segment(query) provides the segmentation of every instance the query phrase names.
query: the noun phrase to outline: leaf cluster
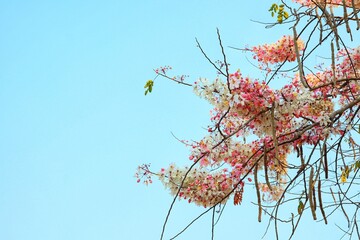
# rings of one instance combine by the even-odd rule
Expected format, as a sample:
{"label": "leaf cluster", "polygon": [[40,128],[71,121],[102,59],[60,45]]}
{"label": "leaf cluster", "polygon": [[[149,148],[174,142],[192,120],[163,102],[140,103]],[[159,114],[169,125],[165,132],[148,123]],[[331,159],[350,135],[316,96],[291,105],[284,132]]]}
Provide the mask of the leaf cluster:
{"label": "leaf cluster", "polygon": [[146,89],[145,91],[145,95],[148,95],[146,94],[151,93],[153,88],[154,82],[153,80],[148,80],[145,85],[144,88]]}
{"label": "leaf cluster", "polygon": [[289,16],[288,12],[284,10],[284,5],[282,4],[279,5],[274,3],[274,5],[273,3],[268,11],[271,13],[271,16],[274,17],[276,13],[277,15],[277,22],[281,24],[284,20],[286,20]]}
{"label": "leaf cluster", "polygon": [[342,174],[341,172],[340,181],[341,183],[345,183],[347,180],[349,176],[352,171],[356,172],[359,168],[360,170],[360,160],[355,161],[353,164],[349,165],[351,166],[346,166],[343,168],[341,168]]}

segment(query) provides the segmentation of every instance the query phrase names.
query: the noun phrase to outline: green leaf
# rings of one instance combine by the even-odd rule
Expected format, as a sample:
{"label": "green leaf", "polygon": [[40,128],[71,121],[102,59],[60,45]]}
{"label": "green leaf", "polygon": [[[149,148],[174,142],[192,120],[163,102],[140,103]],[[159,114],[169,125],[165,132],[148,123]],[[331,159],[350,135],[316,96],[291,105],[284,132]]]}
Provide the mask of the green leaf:
{"label": "green leaf", "polygon": [[148,80],[145,85],[144,88],[146,89],[145,94],[146,96],[149,92],[151,93],[153,88],[154,82],[153,80]]}
{"label": "green leaf", "polygon": [[286,20],[289,16],[288,11],[287,13],[285,10],[283,15]]}
{"label": "green leaf", "polygon": [[299,201],[298,210],[298,214],[301,214],[304,208],[304,205],[302,201],[300,199]]}
{"label": "green leaf", "polygon": [[360,160],[357,160],[355,163],[355,169],[353,170],[355,170],[360,168]]}

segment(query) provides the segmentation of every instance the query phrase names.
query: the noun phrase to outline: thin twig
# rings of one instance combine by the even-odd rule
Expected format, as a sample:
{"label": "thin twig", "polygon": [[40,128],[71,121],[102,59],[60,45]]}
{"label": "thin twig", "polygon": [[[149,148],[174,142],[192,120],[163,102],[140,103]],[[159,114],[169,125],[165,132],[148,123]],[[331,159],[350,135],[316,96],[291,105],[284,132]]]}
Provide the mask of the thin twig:
{"label": "thin twig", "polygon": [[218,38],[222,53],[225,66],[226,74],[227,84],[229,92],[230,94],[231,92],[230,81],[229,77],[230,77],[229,73],[229,69],[228,65],[229,66],[227,62],[226,56],[223,45],[222,46],[222,41],[220,36],[220,32],[218,28],[217,27],[217,32]]}

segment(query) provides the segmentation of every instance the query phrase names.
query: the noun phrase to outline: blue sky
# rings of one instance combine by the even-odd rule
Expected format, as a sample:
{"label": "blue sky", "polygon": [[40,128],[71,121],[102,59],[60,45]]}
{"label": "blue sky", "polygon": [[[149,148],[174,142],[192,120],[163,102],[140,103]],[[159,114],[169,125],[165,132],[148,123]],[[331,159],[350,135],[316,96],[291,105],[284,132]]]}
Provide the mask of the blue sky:
{"label": "blue sky", "polygon": [[[154,77],[153,69],[159,66],[172,65],[174,74],[188,74],[193,82],[198,76],[214,78],[215,73],[196,47],[195,36],[199,39],[207,53],[214,59],[221,59],[221,53],[217,43],[216,28],[220,29],[225,46],[243,47],[247,44],[254,45],[275,40],[284,33],[291,33],[287,28],[266,30],[264,26],[249,20],[271,21],[267,10],[272,2],[261,0],[255,6],[253,2],[208,0],[190,1],[145,0],[141,1],[65,1],[0,1],[0,239],[9,240],[69,240],[158,239],[165,216],[172,198],[158,181],[148,187],[137,184],[134,175],[137,165],[150,162],[155,170],[172,163],[187,164],[187,149],[174,139],[171,132],[181,139],[198,139],[207,132],[203,129],[209,122],[209,105],[194,95],[191,89],[157,78],[153,93],[145,97],[143,87],[146,81]],[[250,196],[241,206],[226,208],[222,219],[216,228],[216,239],[260,239],[267,223],[257,224],[256,207],[249,202],[254,198]],[[174,235],[203,209],[178,201],[166,232],[166,239]],[[331,221],[328,227],[306,219],[295,239],[321,239],[327,235],[329,240],[341,235]],[[211,219],[208,214],[179,239],[210,239]],[[232,71],[241,68],[244,73],[251,75],[260,74],[247,61],[241,53],[227,48],[228,58],[232,65]],[[264,239],[273,239],[271,234]]]}

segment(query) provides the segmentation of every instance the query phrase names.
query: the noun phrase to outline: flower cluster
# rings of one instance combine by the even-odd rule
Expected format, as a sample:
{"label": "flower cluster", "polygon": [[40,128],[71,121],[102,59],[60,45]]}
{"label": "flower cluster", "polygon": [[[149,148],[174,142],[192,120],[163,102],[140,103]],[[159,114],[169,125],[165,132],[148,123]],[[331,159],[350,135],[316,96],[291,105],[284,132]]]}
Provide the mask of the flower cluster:
{"label": "flower cluster", "polygon": [[143,164],[139,166],[138,166],[136,174],[135,172],[135,176],[137,179],[137,183],[141,183],[139,182],[143,181],[143,183],[147,185],[152,183],[152,178],[151,178],[153,174],[150,170],[150,164]]}
{"label": "flower cluster", "polygon": [[[206,207],[215,205],[216,204],[226,202],[233,188],[234,183],[230,177],[229,179],[229,174],[226,169],[216,173],[211,173],[204,169],[199,170],[195,168],[190,170],[187,168],[178,168],[176,165],[172,164],[166,169],[162,169],[159,173],[159,178],[170,191],[172,195],[178,194],[180,198],[187,199],[189,203],[193,202],[198,205]],[[184,177],[187,172],[186,180]]]}
{"label": "flower cluster", "polygon": [[164,67],[160,67],[154,70],[156,74],[159,74],[166,75],[168,71],[172,69],[172,67],[170,66],[162,66]]}
{"label": "flower cluster", "polygon": [[270,108],[275,99],[274,93],[265,82],[260,82],[257,80],[254,81],[247,77],[244,78],[239,70],[229,77],[232,88],[232,93],[230,106],[240,115],[247,115],[252,116],[257,114],[265,108]]}
{"label": "flower cluster", "polygon": [[[151,182],[150,175],[156,175],[171,193],[198,205],[206,207],[226,202],[233,192],[235,205],[240,203],[245,184],[253,179],[254,174],[257,174],[258,187],[263,194],[263,201],[276,201],[283,195],[283,186],[286,182],[289,154],[304,145],[314,146],[331,135],[342,134],[346,131],[342,123],[350,120],[354,113],[351,109],[346,109],[339,113],[338,120],[334,121],[335,108],[344,106],[359,97],[360,85],[357,80],[360,74],[360,48],[345,51],[341,50],[337,55],[336,64],[317,73],[304,74],[302,80],[297,73],[289,83],[276,90],[270,88],[265,82],[243,76],[239,70],[231,74],[225,80],[218,77],[213,81],[202,78],[197,81],[194,86],[194,92],[199,96],[209,101],[214,107],[211,113],[211,124],[208,128],[208,135],[199,141],[187,144],[191,150],[189,158],[196,166],[192,168],[179,168],[173,164],[157,173],[151,173],[147,165],[139,166],[138,181],[144,177],[146,184]],[[287,61],[294,61],[296,57],[293,39],[289,36],[284,36],[274,44],[260,46],[252,48],[255,57],[261,64],[271,64]],[[298,39],[297,44],[301,51],[304,47],[303,42]],[[159,70],[164,73],[167,69]],[[297,1],[305,4],[306,1]]]}
{"label": "flower cluster", "polygon": [[[292,0],[295,2],[300,4],[304,6],[311,7],[316,7],[314,6],[319,5],[323,6],[325,4],[328,6],[334,6],[332,7],[342,6],[343,4],[343,0],[315,0],[317,1],[309,0]],[[352,6],[352,0],[345,0],[345,5],[348,6]],[[355,1],[355,6],[357,6],[359,5],[359,1]]]}
{"label": "flower cluster", "polygon": [[194,84],[194,93],[200,97],[201,97],[205,99],[211,104],[218,108],[222,109],[227,108],[229,103],[228,98],[230,97],[229,92],[229,90],[227,84],[219,77],[212,82],[205,78],[201,78],[196,82]]}
{"label": "flower cluster", "polygon": [[[256,46],[251,49],[254,55],[254,59],[257,59],[261,63],[266,64],[270,64],[281,63],[285,61],[291,62],[296,60],[296,55],[293,37],[291,36],[284,36],[276,42],[272,44],[267,44]],[[304,49],[304,44],[302,40],[298,39],[296,43],[300,52]]]}

